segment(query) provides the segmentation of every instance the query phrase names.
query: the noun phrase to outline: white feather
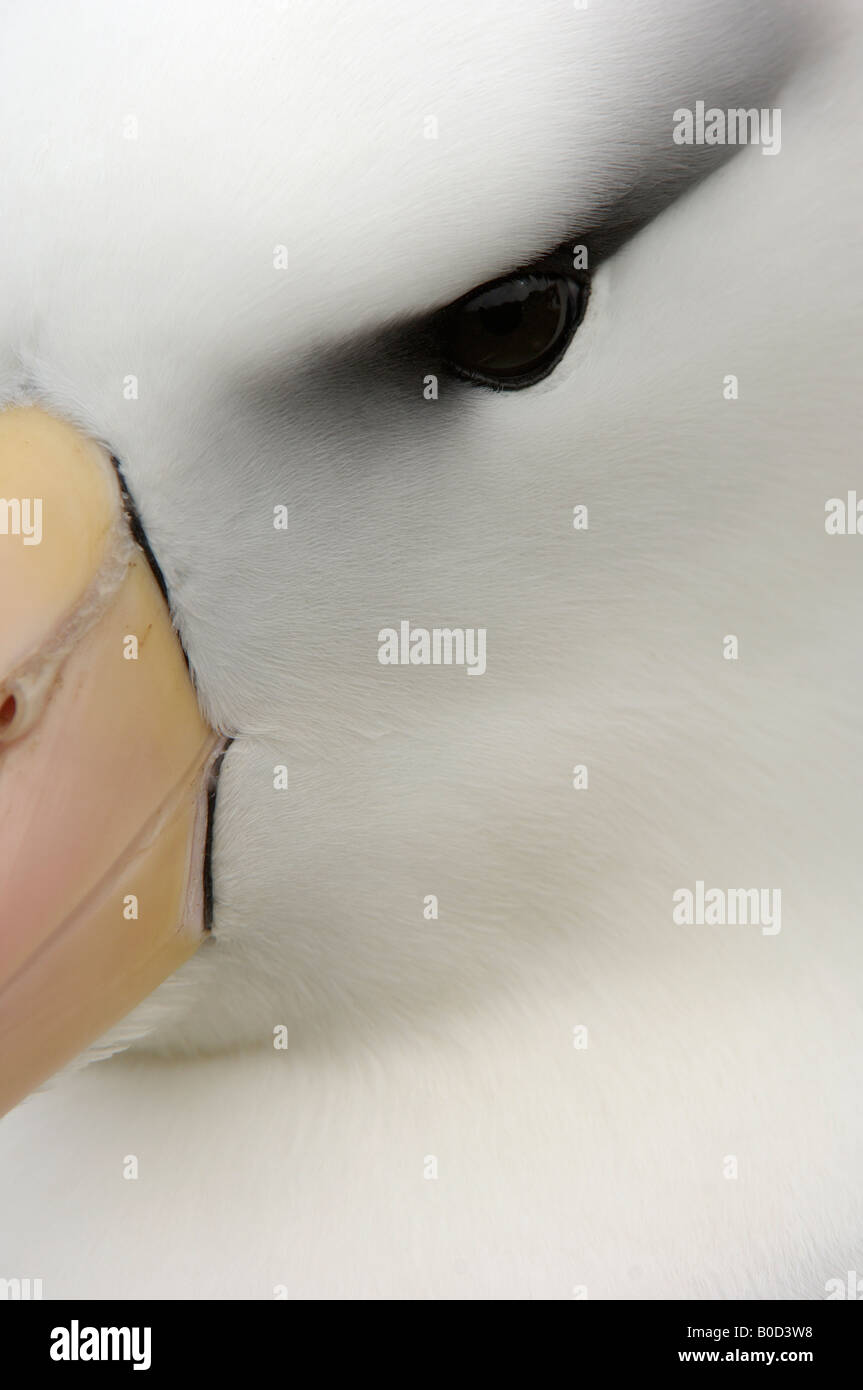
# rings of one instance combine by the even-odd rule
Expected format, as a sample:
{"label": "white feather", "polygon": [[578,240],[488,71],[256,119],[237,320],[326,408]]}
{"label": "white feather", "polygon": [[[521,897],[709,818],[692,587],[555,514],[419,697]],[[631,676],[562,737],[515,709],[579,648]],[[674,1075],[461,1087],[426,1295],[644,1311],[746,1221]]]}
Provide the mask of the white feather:
{"label": "white feather", "polygon": [[[295,1297],[543,1297],[813,1297],[860,1259],[859,1005],[860,545],[824,535],[824,501],[859,484],[859,13],[841,4],[792,5],[565,3],[157,4],[83,2],[9,9],[0,63],[5,218],[0,263],[0,403],[34,399],[82,424],[119,456],[170,590],[207,713],[237,737],[224,763],[215,832],[215,939],[102,1044],[151,1052],[87,1068],[24,1104],[0,1129],[0,1274],[43,1277],[47,1297]],[[780,104],[782,154],[745,149],[680,198],[597,270],[587,315],[562,366],[536,389],[504,396],[442,382],[439,402],[422,401],[423,360],[395,366],[379,337],[592,225],[637,185],[667,187],[682,157],[670,141],[672,111],[699,98],[723,105]],[[400,619],[488,628],[488,673],[380,667],[376,633]],[[782,888],[783,931],[673,926],[671,893],[696,881]],[[589,765],[590,791],[572,790],[572,764]],[[722,661],[724,634],[740,636],[741,660]],[[589,505],[590,530],[572,532],[574,504]],[[271,527],[276,504],[291,508],[287,536]],[[124,1155],[139,1156],[140,1179],[123,1181]],[[424,895],[439,896],[440,920],[423,919]],[[740,400],[723,400],[725,374],[739,377]],[[275,765],[289,767],[289,791],[273,791]],[[438,141],[422,139],[425,116],[439,117]],[[271,1047],[276,1026],[289,1027],[288,1052]],[[275,246],[288,247],[288,272],[273,270]]]}

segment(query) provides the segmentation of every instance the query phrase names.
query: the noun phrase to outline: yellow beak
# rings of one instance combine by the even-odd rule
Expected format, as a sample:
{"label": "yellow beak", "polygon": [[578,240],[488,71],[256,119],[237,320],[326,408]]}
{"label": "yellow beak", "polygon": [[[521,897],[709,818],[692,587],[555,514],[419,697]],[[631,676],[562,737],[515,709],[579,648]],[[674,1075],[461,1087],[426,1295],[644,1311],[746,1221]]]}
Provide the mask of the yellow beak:
{"label": "yellow beak", "polygon": [[116,473],[107,452],[69,426],[33,408],[0,411],[0,1115],[103,1033],[193,953],[207,934],[204,919],[204,868],[210,778],[224,742],[202,718],[184,656],[159,585],[130,531]]}

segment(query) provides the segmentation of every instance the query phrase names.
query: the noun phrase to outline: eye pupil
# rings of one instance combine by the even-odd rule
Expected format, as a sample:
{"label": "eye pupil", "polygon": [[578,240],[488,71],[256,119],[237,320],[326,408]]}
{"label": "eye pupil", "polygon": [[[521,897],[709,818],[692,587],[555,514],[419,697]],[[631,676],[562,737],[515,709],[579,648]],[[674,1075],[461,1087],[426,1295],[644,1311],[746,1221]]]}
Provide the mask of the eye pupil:
{"label": "eye pupil", "polygon": [[483,330],[488,334],[500,336],[511,333],[519,327],[523,314],[522,306],[514,301],[494,306],[480,308],[478,312],[481,320]]}
{"label": "eye pupil", "polygon": [[443,315],[443,351],[456,373],[478,382],[514,390],[532,384],[549,373],[563,354],[580,319],[584,298],[581,285],[565,277],[537,273],[519,275],[484,286],[452,305]]}

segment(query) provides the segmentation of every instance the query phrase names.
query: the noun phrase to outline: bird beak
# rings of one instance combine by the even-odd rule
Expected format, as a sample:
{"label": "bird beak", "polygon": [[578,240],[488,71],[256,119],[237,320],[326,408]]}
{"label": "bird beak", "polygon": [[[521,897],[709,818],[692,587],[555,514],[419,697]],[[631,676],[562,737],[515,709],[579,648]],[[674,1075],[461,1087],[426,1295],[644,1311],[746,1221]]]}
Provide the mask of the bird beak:
{"label": "bird beak", "polygon": [[131,533],[116,472],[107,452],[73,428],[33,408],[0,411],[0,1115],[99,1037],[195,952],[206,936],[204,880],[211,778],[224,743],[201,716],[188,667],[158,581]]}

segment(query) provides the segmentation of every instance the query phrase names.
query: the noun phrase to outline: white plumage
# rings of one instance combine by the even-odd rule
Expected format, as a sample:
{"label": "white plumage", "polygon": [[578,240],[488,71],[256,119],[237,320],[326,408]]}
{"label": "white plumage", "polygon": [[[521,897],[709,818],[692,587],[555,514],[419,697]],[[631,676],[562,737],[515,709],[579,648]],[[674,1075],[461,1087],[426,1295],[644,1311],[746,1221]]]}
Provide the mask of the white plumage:
{"label": "white plumage", "polygon": [[[167,583],[207,716],[236,735],[223,768],[215,829],[215,938],[104,1043],[134,1047],[31,1098],[0,1127],[0,1274],[43,1278],[46,1297],[498,1297],[818,1297],[860,1257],[859,837],[860,539],[825,536],[824,502],[859,482],[859,18],[853,7],[695,3],[487,4],[103,4],[9,6],[0,58],[4,219],[0,260],[0,405],[31,400],[82,425],[120,458]],[[746,148],[680,196],[596,270],[587,314],[562,365],[541,385],[507,396],[444,381],[437,403],[422,399],[423,357],[397,356],[400,327],[628,207],[687,181],[695,154],[672,145],[672,112],[696,100],[783,108],[781,155]],[[381,668],[376,634],[402,620],[488,629],[487,673]],[[782,887],[783,931],[673,926],[672,893],[697,881]],[[725,634],[740,636],[739,662],[721,659]],[[573,764],[589,766],[589,791],[572,789]],[[589,530],[572,531],[575,504],[589,506]],[[288,533],[273,530],[274,506],[289,506]],[[274,766],[288,767],[288,792],[273,790]],[[722,398],[726,374],[738,376],[739,400]],[[423,918],[425,895],[439,897],[438,921]],[[125,1156],[138,1156],[138,1181],[123,1180]]]}

